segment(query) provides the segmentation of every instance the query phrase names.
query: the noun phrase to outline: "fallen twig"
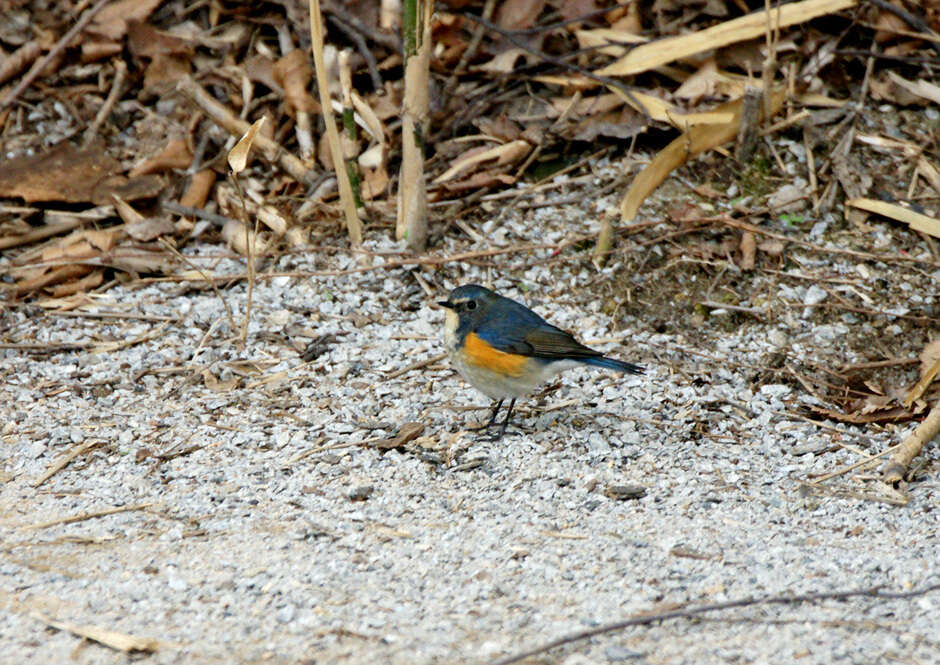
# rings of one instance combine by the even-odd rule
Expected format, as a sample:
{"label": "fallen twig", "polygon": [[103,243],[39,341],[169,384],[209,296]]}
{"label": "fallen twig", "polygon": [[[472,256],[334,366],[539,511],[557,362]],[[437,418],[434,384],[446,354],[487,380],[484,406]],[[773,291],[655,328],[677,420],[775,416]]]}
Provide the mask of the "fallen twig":
{"label": "fallen twig", "polygon": [[105,442],[102,440],[94,440],[83,443],[77,446],[57,461],[52,464],[42,476],[33,483],[33,488],[38,487],[54,475],[66,467],[73,460],[88,451]]}
{"label": "fallen twig", "polygon": [[418,361],[404,368],[397,370],[386,375],[388,379],[396,378],[411,371],[422,368],[426,366],[437,362],[445,358],[447,354],[445,353],[440,353],[440,354]]}
{"label": "fallen twig", "polygon": [[491,661],[490,665],[510,665],[535,655],[543,654],[555,648],[601,635],[619,631],[629,627],[647,625],[678,618],[693,618],[706,613],[734,608],[762,605],[792,605],[825,600],[844,600],[856,597],[866,597],[886,600],[911,598],[923,596],[940,589],[940,583],[935,583],[914,591],[904,592],[883,592],[879,586],[865,589],[812,593],[796,595],[789,594],[748,598],[704,605],[687,609],[679,609],[651,614],[646,614],[579,632],[572,635],[557,639],[539,647],[500,659]]}
{"label": "fallen twig", "polygon": [[64,518],[60,518],[46,522],[21,527],[26,530],[35,530],[42,529],[63,524],[68,524],[124,512],[143,510],[153,505],[153,502],[144,503],[112,508],[99,511],[83,513],[77,515]]}
{"label": "fallen twig", "polygon": [[940,431],[940,401],[938,401],[921,424],[899,445],[894,447],[894,451],[884,468],[883,473],[885,482],[895,485],[901,482],[907,472],[907,468],[910,463],[922,450],[925,445],[932,440]]}
{"label": "fallen twig", "polygon": [[122,59],[118,58],[114,64],[115,73],[111,88],[107,97],[104,103],[97,113],[92,123],[86,130],[83,137],[83,144],[86,148],[95,138],[101,125],[111,112],[123,90],[124,81],[127,71],[126,63]]}

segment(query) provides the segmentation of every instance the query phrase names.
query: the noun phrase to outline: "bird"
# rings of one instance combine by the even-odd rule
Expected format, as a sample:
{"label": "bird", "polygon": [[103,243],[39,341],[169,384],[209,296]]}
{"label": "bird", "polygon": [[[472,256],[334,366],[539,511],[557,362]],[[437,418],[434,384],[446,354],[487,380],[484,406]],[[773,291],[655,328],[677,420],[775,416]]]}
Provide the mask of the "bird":
{"label": "bird", "polygon": [[489,421],[478,429],[491,433],[500,409],[507,398],[510,402],[505,417],[492,440],[499,440],[505,434],[517,399],[531,393],[541,384],[561,372],[580,365],[587,365],[632,374],[642,374],[645,370],[641,366],[611,358],[577,341],[572,334],[551,324],[526,306],[480,285],[466,284],[453,289],[445,300],[436,303],[445,310],[444,341],[448,356],[459,374],[475,388],[495,401]]}

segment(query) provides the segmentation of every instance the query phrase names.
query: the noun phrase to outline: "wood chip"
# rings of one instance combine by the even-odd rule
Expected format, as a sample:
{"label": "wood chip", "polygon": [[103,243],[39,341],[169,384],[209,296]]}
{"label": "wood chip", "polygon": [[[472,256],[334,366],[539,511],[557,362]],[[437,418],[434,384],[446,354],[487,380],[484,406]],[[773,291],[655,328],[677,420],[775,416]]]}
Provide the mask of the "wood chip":
{"label": "wood chip", "polygon": [[59,621],[46,616],[38,612],[32,612],[32,616],[51,627],[71,633],[82,638],[92,640],[110,648],[127,653],[134,652],[146,652],[151,653],[157,651],[161,643],[156,639],[128,634],[92,625],[81,625],[66,621]]}

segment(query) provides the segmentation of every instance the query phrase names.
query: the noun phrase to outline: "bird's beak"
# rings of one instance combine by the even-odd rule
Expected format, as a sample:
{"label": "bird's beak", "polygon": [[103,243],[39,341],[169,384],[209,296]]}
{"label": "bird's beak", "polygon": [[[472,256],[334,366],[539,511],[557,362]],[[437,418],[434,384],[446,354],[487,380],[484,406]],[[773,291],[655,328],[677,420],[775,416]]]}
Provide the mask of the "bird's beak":
{"label": "bird's beak", "polygon": [[453,305],[447,301],[438,301],[437,304],[442,307],[445,308],[449,309],[453,309]]}

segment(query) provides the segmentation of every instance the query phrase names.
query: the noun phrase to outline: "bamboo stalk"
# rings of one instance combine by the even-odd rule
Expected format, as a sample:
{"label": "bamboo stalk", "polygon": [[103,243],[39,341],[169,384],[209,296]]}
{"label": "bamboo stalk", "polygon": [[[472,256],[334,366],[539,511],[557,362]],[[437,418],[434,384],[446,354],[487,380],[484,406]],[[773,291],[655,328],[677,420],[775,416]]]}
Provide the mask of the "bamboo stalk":
{"label": "bamboo stalk", "polygon": [[421,0],[405,0],[403,7],[403,38],[405,50],[405,93],[402,116],[402,133],[403,155],[400,172],[397,208],[396,236],[399,240],[404,239],[410,249],[421,251],[426,247],[428,208],[424,169],[424,140],[427,135],[427,125],[429,114],[429,69],[431,41],[430,36],[430,15],[432,3]]}

